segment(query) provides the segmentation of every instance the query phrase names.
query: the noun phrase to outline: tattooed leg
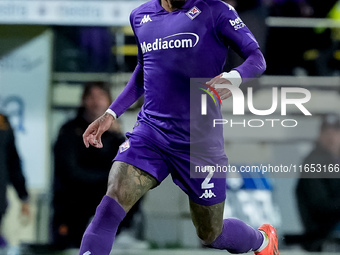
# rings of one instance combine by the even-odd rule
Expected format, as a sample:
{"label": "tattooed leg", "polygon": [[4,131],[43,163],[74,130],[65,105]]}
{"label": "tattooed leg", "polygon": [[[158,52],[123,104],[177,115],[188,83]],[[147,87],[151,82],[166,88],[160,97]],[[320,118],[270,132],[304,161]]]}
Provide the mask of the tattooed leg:
{"label": "tattooed leg", "polygon": [[149,174],[132,165],[119,161],[115,161],[111,169],[109,176],[107,193],[105,194],[113,198],[123,207],[127,213],[137,201],[149,190],[157,185],[157,180]]}
{"label": "tattooed leg", "polygon": [[103,198],[101,202],[98,206],[94,218],[86,230],[83,237],[80,249],[80,255],[89,254],[95,254],[106,255],[110,254],[111,249],[114,242],[115,237],[119,225],[133,205],[151,188],[157,185],[157,182],[155,178],[143,171],[129,164],[119,161],[115,161],[111,169],[109,177],[107,193]]}
{"label": "tattooed leg", "polygon": [[217,237],[221,234],[223,225],[223,218],[224,202],[214,205],[208,206],[200,205],[191,201],[190,202],[190,208],[192,220],[197,232],[198,237],[207,245],[211,244]]}
{"label": "tattooed leg", "polygon": [[264,238],[260,231],[255,229],[241,221],[235,218],[222,219],[223,215],[224,202],[210,206],[204,206],[196,204],[190,201],[191,215],[198,235],[206,246],[213,248],[226,250],[233,254],[246,253],[251,250],[254,251],[260,248],[263,244]]}

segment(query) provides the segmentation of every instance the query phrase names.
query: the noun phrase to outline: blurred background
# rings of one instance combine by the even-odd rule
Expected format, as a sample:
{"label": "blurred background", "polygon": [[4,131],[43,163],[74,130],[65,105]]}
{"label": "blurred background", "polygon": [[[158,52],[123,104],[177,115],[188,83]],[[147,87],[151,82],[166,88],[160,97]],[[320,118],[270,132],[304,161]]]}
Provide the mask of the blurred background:
{"label": "blurred background", "polygon": [[[52,221],[55,210],[54,198],[56,190],[55,169],[55,147],[62,125],[79,115],[79,107],[84,106],[84,87],[91,82],[107,84],[113,99],[122,91],[135,67],[137,50],[134,37],[129,25],[129,12],[145,1],[109,1],[47,0],[43,1],[27,0],[0,0],[0,113],[6,114],[14,132],[15,141],[28,193],[29,213],[22,213],[21,202],[14,187],[8,184],[8,207],[3,216],[0,233],[4,241],[1,251],[21,247],[32,249],[62,249],[77,248],[76,244],[57,245],[53,234],[55,230],[67,240],[69,233],[67,225],[53,226]],[[307,89],[311,94],[311,99],[304,105],[313,116],[308,116],[295,106],[289,107],[286,116],[280,115],[280,106],[270,119],[294,119],[299,124],[294,128],[287,128],[266,126],[258,129],[225,127],[226,152],[232,166],[269,164],[285,166],[318,163],[328,166],[340,163],[340,118],[340,1],[334,0],[225,0],[238,11],[241,18],[255,35],[267,60],[267,72],[260,78],[242,87],[246,95],[247,87],[252,87],[255,109],[267,109],[271,107],[273,88],[298,87]],[[340,183],[322,183],[300,184],[299,175],[283,175],[278,178],[258,178],[254,176],[237,176],[228,180],[228,189],[225,216],[239,217],[256,228],[265,221],[277,226],[281,248],[285,250],[321,251],[340,252],[340,229],[337,225],[340,220]],[[147,194],[121,234],[120,249],[136,247],[140,249],[159,248],[202,248],[190,219],[187,196],[167,178],[162,185]],[[143,99],[139,99],[119,120],[118,132],[122,134],[132,129]],[[228,71],[242,61],[231,50],[224,71]],[[307,160],[307,155],[322,147],[323,154],[316,160]],[[315,221],[327,228],[312,230],[305,228]],[[246,109],[246,113],[241,120],[259,119]],[[229,119],[232,112],[229,107],[223,108],[225,118]],[[310,200],[306,194],[299,198],[302,193],[313,194]],[[327,188],[334,187],[324,192],[322,184]],[[324,223],[323,218],[333,219]],[[313,215],[307,223],[305,219]],[[325,193],[325,197],[317,196]],[[323,234],[307,234],[314,232]]]}

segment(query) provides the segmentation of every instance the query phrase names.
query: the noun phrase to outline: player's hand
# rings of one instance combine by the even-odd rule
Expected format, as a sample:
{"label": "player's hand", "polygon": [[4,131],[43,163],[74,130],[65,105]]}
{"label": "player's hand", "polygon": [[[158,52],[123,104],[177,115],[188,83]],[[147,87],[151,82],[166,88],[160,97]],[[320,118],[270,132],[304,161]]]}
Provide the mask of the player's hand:
{"label": "player's hand", "polygon": [[[215,85],[218,84],[227,84],[231,85],[232,84],[229,80],[225,78],[221,78],[222,76],[222,74],[221,74],[208,81],[206,84],[210,86],[215,89]],[[224,100],[232,96],[232,94],[229,89],[225,88],[218,88],[220,89],[216,89],[216,91],[222,100]]]}
{"label": "player's hand", "polygon": [[88,148],[90,144],[95,147],[98,148],[102,148],[103,146],[101,139],[102,134],[110,128],[114,120],[114,117],[110,114],[106,112],[101,116],[90,124],[83,134],[83,141],[86,147],[87,148]]}

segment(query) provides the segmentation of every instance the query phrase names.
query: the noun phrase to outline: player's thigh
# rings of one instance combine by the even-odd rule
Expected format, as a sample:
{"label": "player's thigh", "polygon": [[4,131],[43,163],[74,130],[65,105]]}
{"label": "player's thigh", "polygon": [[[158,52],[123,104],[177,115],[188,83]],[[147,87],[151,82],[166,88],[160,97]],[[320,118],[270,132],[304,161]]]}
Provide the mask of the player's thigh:
{"label": "player's thigh", "polygon": [[211,205],[204,205],[198,204],[190,200],[190,210],[193,223],[196,229],[196,231],[201,240],[205,241],[205,244],[209,244],[212,242],[221,234],[223,225],[223,221],[224,201],[217,204]]}
{"label": "player's thigh", "polygon": [[109,176],[108,183],[107,195],[113,198],[123,207],[126,212],[130,210],[133,205],[149,190],[154,187],[158,184],[157,180],[152,176],[146,172],[130,164],[123,162],[119,161],[115,161],[112,166]]}

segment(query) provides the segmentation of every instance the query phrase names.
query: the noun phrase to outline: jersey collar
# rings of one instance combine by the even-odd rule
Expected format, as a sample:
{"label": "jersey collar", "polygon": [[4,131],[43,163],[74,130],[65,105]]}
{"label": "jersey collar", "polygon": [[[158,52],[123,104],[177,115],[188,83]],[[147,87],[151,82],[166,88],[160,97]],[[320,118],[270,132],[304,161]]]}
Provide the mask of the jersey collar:
{"label": "jersey collar", "polygon": [[197,2],[197,0],[187,0],[185,4],[179,9],[185,11],[186,11],[190,9],[194,6],[195,2]]}
{"label": "jersey collar", "polygon": [[[191,8],[191,6],[192,8],[195,1],[196,3],[196,0],[187,0],[185,4],[178,10],[183,11],[185,11]],[[157,12],[167,11],[161,6],[161,5],[159,0],[154,0],[155,6],[156,13]]]}
{"label": "jersey collar", "polygon": [[161,5],[159,0],[154,0],[155,8],[156,12],[158,12],[165,11],[163,7]]}

